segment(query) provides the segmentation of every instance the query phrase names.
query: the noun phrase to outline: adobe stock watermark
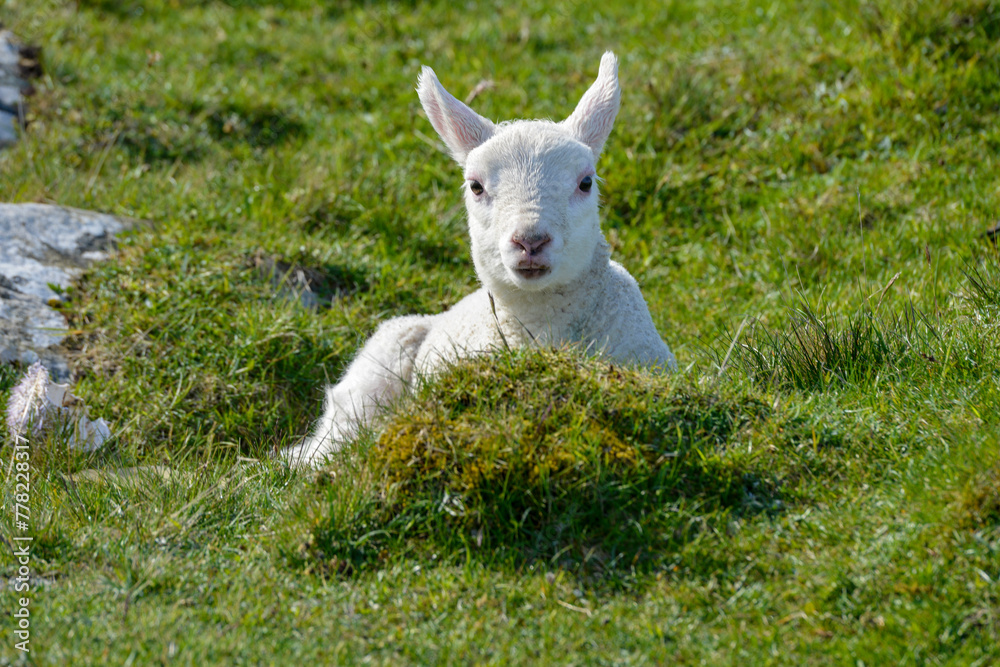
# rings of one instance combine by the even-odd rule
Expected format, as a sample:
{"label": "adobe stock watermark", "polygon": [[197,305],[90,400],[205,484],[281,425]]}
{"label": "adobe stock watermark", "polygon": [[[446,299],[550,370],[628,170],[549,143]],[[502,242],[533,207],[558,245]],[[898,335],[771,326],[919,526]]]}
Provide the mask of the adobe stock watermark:
{"label": "adobe stock watermark", "polygon": [[31,559],[30,546],[33,539],[30,535],[30,452],[27,438],[15,433],[12,466],[15,475],[14,514],[14,526],[12,550],[16,565],[17,573],[12,582],[14,591],[17,595],[12,616],[14,626],[13,630],[14,646],[18,651],[29,653],[31,616],[30,609],[31,597],[30,565]]}

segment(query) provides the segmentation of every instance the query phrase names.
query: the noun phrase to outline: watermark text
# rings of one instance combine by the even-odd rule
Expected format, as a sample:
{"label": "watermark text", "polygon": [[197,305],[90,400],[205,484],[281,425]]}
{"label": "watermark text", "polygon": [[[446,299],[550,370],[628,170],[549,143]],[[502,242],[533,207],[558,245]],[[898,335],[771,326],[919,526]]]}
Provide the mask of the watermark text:
{"label": "watermark text", "polygon": [[14,591],[23,595],[16,599],[15,609],[12,615],[14,623],[13,635],[15,649],[29,653],[31,614],[30,610],[31,574],[30,565],[31,561],[30,546],[33,539],[30,535],[30,452],[27,439],[19,435],[15,435],[12,466],[14,474],[15,488],[13,554],[16,563],[17,573],[13,581]]}

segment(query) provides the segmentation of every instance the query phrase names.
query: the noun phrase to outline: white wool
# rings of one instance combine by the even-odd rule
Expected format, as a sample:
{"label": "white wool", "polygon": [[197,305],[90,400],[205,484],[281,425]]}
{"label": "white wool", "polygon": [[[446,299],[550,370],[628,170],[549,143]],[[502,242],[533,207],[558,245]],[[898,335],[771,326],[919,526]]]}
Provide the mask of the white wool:
{"label": "white wool", "polygon": [[418,376],[432,373],[443,364],[462,357],[485,353],[505,345],[516,346],[573,343],[613,361],[663,369],[676,369],[675,358],[657,332],[635,279],[613,260],[600,229],[598,180],[594,166],[614,123],[620,100],[616,58],[610,51],[603,56],[597,80],[584,95],[572,115],[563,122],[517,121],[495,124],[475,113],[443,88],[431,68],[422,68],[417,91],[430,121],[464,171],[473,263],[482,287],[442,314],[399,317],[385,322],[366,343],[337,385],[327,388],[324,412],[313,435],[286,453],[291,462],[317,464],[377,417]]}

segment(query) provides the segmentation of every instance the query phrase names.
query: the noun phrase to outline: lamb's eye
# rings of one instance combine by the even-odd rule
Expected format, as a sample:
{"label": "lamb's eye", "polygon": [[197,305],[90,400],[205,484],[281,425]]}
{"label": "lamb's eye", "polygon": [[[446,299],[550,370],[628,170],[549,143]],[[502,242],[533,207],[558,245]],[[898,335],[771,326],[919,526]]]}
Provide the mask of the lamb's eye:
{"label": "lamb's eye", "polygon": [[585,176],[581,181],[579,185],[579,189],[584,192],[589,192],[592,187],[592,176]]}
{"label": "lamb's eye", "polygon": [[470,189],[474,195],[480,195],[484,192],[484,188],[480,182],[473,180],[470,184]]}

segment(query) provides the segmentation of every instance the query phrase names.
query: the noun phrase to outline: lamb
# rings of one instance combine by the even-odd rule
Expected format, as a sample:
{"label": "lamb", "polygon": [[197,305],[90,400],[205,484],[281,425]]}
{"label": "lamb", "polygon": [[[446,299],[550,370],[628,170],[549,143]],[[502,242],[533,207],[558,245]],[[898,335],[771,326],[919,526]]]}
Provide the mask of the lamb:
{"label": "lamb", "polygon": [[565,121],[517,120],[493,124],[448,93],[428,66],[421,70],[417,92],[430,122],[464,172],[472,258],[481,287],[441,314],[396,317],[382,324],[357,355],[339,382],[326,390],[324,411],[312,436],[285,453],[295,464],[316,464],[378,418],[415,378],[431,374],[449,362],[508,346],[575,344],[612,361],[661,369],[676,369],[676,359],[658,334],[636,281],[622,266],[610,259],[610,251],[600,229],[598,177],[594,168],[619,110],[618,62],[613,52],[604,53],[597,78]]}

